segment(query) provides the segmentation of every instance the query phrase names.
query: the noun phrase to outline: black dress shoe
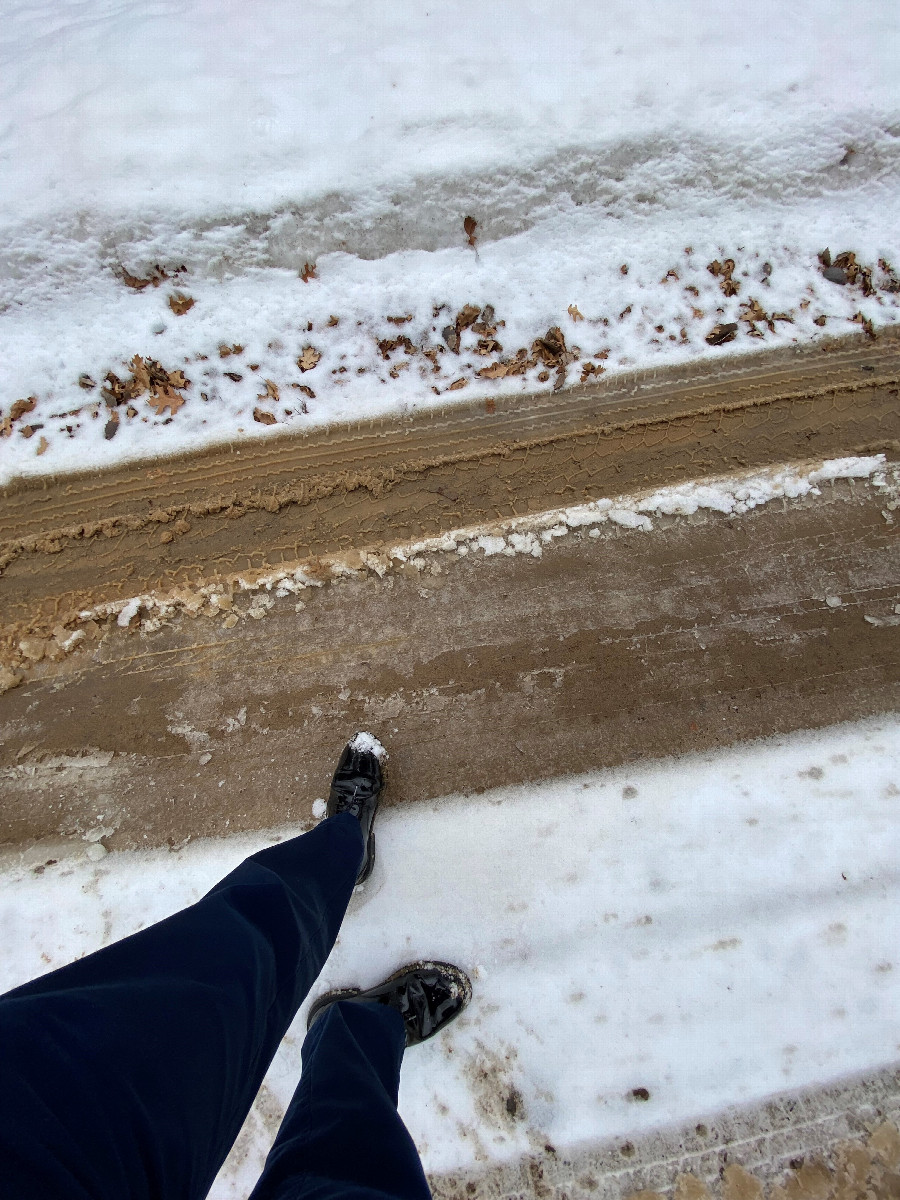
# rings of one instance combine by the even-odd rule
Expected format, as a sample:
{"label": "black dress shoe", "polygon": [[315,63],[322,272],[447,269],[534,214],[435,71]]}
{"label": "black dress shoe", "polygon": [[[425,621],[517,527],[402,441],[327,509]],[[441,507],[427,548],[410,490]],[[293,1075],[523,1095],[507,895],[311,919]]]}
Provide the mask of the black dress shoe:
{"label": "black dress shoe", "polygon": [[361,884],[371,875],[375,859],[375,846],[373,824],[380,797],[384,789],[384,775],[382,766],[388,755],[379,741],[367,733],[358,733],[344,748],[333,778],[327,805],[327,815],[332,816],[341,812],[349,812],[359,820],[366,848],[366,854],[356,882]]}
{"label": "black dress shoe", "polygon": [[460,968],[444,962],[419,962],[404,966],[381,984],[368,990],[351,989],[329,992],[318,999],[309,1010],[307,1029],[333,1004],[341,1000],[357,1002],[374,1001],[394,1008],[403,1018],[406,1028],[406,1045],[410,1046],[430,1038],[457,1017],[471,999],[472,989],[470,979]]}

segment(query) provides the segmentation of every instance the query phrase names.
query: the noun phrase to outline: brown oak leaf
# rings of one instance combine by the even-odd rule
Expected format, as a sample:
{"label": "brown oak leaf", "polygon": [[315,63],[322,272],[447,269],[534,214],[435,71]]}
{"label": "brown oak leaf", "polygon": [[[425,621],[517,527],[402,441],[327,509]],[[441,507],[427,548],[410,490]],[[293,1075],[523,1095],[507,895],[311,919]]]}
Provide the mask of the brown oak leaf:
{"label": "brown oak leaf", "polygon": [[277,418],[271,413],[256,406],[253,411],[253,417],[256,422],[266,425],[272,425],[277,423]]}
{"label": "brown oak leaf", "polygon": [[168,296],[168,305],[175,315],[181,316],[188,312],[195,304],[195,300],[191,297],[180,292],[174,292]]}
{"label": "brown oak leaf", "polygon": [[313,279],[318,279],[316,264],[310,264],[309,262],[305,262],[300,272],[300,277],[303,282],[306,283]]}
{"label": "brown oak leaf", "polygon": [[308,345],[303,348],[301,355],[297,358],[297,364],[301,372],[307,372],[315,368],[321,359],[321,354],[312,345]]}
{"label": "brown oak leaf", "polygon": [[579,310],[575,303],[569,305],[567,311],[574,322],[584,320],[584,316]]}
{"label": "brown oak leaf", "polygon": [[264,381],[266,390],[264,394],[258,395],[257,399],[271,399],[277,401],[280,399],[280,393],[277,384],[271,380],[267,379]]}
{"label": "brown oak leaf", "polygon": [[185,399],[181,396],[167,384],[161,387],[153,394],[148,397],[147,403],[154,409],[157,416],[162,416],[167,408],[174,416],[185,403]]}

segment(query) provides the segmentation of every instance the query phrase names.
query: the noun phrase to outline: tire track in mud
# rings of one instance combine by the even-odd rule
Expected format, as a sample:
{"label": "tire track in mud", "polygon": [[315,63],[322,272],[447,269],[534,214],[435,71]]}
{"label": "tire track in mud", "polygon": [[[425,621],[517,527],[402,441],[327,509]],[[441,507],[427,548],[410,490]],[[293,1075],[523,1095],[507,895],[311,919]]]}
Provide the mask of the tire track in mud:
{"label": "tire track in mud", "polygon": [[106,473],[22,482],[0,493],[0,641],[9,646],[25,632],[44,633],[79,610],[144,592],[258,571],[353,548],[382,546],[467,526],[741,467],[888,448],[900,442],[900,335],[890,331],[873,342],[857,338],[628,376],[559,393],[512,397],[262,441],[231,444],[191,455],[121,468]]}
{"label": "tire track in mud", "polygon": [[900,614],[900,544],[885,514],[886,492],[873,481],[823,481],[817,494],[768,504],[735,518],[712,510],[656,519],[649,533],[614,524],[576,529],[544,543],[542,555],[458,555],[453,545],[384,574],[361,570],[297,594],[266,593],[266,612],[253,611],[239,595],[229,616],[181,612],[154,629],[119,628],[113,618],[99,636],[59,662],[39,662],[31,676],[0,697],[0,841],[17,845],[40,839],[100,837],[109,849],[157,845],[307,820],[349,730],[368,727],[385,739],[392,756],[391,804],[409,803],[693,751],[892,711],[900,700]]}

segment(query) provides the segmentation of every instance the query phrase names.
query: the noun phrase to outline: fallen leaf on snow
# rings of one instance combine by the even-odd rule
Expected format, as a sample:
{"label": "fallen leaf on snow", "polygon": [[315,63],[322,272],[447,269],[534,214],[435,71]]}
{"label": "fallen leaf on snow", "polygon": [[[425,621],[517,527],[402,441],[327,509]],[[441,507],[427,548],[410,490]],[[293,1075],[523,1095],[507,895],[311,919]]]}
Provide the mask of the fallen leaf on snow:
{"label": "fallen leaf on snow", "polygon": [[273,414],[256,406],[253,411],[254,420],[259,423],[266,425],[272,425],[277,423],[277,418]]}
{"label": "fallen leaf on snow", "polygon": [[297,383],[293,383],[291,386],[307,395],[310,399],[315,399],[316,395],[312,388],[307,385]]}
{"label": "fallen leaf on snow", "polygon": [[34,410],[37,403],[37,399],[34,395],[25,399],[21,399],[17,400],[12,404],[9,415],[10,420],[14,422],[24,415]]}
{"label": "fallen leaf on snow", "polygon": [[705,341],[712,346],[717,346],[725,344],[735,339],[737,335],[738,327],[737,323],[718,323],[706,336]]}
{"label": "fallen leaf on snow", "polygon": [[163,385],[156,393],[148,397],[147,403],[154,408],[157,416],[161,416],[167,408],[174,416],[185,403],[185,399],[181,396],[168,385]]}
{"label": "fallen leaf on snow", "polygon": [[467,241],[470,246],[474,248],[476,244],[477,239],[475,235],[475,231],[478,223],[472,216],[466,216],[463,223],[464,227],[464,231],[467,237]]}
{"label": "fallen leaf on snow", "polygon": [[96,386],[95,381],[87,374],[80,374],[78,381],[78,386],[85,390],[93,390]]}
{"label": "fallen leaf on snow", "polygon": [[461,390],[467,386],[468,380],[464,378],[459,378],[450,384],[448,390]]}
{"label": "fallen leaf on snow", "polygon": [[234,382],[240,382],[243,378],[242,374],[235,372],[227,371],[223,374]]}
{"label": "fallen leaf on snow", "polygon": [[49,443],[46,437],[42,435],[40,438],[36,453],[37,457],[43,455],[49,447]]}
{"label": "fallen leaf on snow", "polygon": [[577,307],[574,303],[569,305],[567,311],[574,322],[584,320],[584,317]]}
{"label": "fallen leaf on snow", "polygon": [[180,292],[174,292],[168,296],[168,305],[175,315],[184,315],[194,306],[195,302],[193,298]]}
{"label": "fallen leaf on snow", "polygon": [[104,438],[109,441],[115,436],[118,431],[120,422],[119,414],[117,410],[113,409],[105,426],[104,431]]}
{"label": "fallen leaf on snow", "polygon": [[264,381],[266,390],[264,394],[258,395],[257,399],[271,399],[277,401],[280,399],[279,389],[276,383],[271,380],[267,379]]}
{"label": "fallen leaf on snow", "polygon": [[306,283],[313,279],[318,279],[316,264],[312,264],[305,262],[300,272],[300,277],[303,282]]}
{"label": "fallen leaf on snow", "polygon": [[303,348],[301,355],[297,358],[297,365],[302,372],[306,372],[315,368],[321,358],[321,354],[312,345],[308,345]]}
{"label": "fallen leaf on snow", "polygon": [[405,314],[407,315],[387,316],[386,319],[390,324],[401,325],[413,321],[413,314]]}

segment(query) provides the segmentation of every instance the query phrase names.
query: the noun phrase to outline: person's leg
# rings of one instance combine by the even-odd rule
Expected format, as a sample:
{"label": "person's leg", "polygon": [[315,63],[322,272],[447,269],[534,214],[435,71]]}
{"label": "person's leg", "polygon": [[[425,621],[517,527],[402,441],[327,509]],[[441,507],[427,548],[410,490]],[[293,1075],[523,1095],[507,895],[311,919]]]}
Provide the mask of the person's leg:
{"label": "person's leg", "polygon": [[242,1124],[283,1035],[332,948],[363,860],[364,844],[359,820],[342,812],[304,836],[264,850],[244,862],[195,905],[150,928],[0,997],[0,1194],[3,1200],[84,1196],[96,1200],[130,1200],[137,1197],[192,1200],[204,1197]]}
{"label": "person's leg", "polygon": [[302,1077],[250,1200],[345,1200],[352,1196],[364,1200],[429,1200],[430,1192],[416,1148],[397,1110],[400,1069],[407,1038],[403,1017],[394,1008],[375,1002],[345,1001],[331,1004],[311,1027],[302,1047]]}

